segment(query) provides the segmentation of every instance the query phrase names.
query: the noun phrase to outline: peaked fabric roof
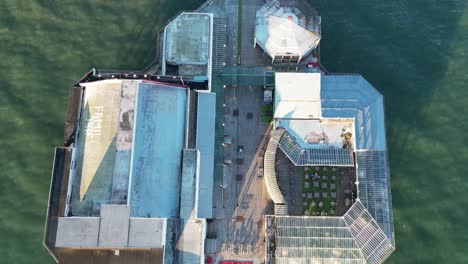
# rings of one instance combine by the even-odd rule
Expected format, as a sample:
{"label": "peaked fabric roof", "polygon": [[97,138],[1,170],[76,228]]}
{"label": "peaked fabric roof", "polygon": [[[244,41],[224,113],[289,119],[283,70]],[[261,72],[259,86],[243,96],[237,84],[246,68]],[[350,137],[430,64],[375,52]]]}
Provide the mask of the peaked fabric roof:
{"label": "peaked fabric roof", "polygon": [[261,8],[257,11],[256,18],[256,42],[272,57],[279,55],[289,55],[302,56],[308,53],[317,46],[320,40],[320,35],[314,32],[311,28],[314,23],[309,23],[314,19],[311,17],[306,17],[298,8],[290,6],[282,6],[278,0],[273,0],[268,2]]}
{"label": "peaked fabric roof", "polygon": [[320,39],[320,37],[307,29],[300,26],[293,21],[283,17],[269,16],[267,17],[268,29],[268,37],[264,43],[267,50],[272,54],[289,54],[289,53],[301,56],[307,53],[316,46]]}

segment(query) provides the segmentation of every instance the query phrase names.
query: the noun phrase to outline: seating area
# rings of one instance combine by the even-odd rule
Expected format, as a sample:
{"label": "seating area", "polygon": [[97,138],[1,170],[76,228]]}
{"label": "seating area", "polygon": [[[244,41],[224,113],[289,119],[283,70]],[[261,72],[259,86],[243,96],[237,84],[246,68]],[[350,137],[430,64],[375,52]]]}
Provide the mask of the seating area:
{"label": "seating area", "polygon": [[304,211],[304,215],[309,216],[336,216],[337,194],[337,177],[338,169],[334,167],[303,167],[301,169],[300,176],[302,180],[302,203]]}
{"label": "seating area", "polygon": [[355,199],[355,191],[349,179],[350,170],[346,168],[332,167],[310,166],[308,167],[301,167],[300,171],[300,175],[302,182],[302,204],[304,216],[339,216],[344,214],[351,206]]}

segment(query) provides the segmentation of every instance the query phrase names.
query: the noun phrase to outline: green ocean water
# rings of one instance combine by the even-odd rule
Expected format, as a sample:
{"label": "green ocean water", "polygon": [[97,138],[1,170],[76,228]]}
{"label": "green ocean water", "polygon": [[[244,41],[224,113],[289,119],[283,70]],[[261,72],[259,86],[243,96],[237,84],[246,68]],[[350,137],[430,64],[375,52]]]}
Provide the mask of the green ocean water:
{"label": "green ocean water", "polygon": [[[360,72],[385,95],[387,131],[391,170],[396,241],[397,249],[387,263],[468,263],[468,194],[468,134],[464,131],[468,126],[468,0],[352,0],[346,1],[310,0],[322,15],[322,62],[330,72]],[[69,86],[92,67],[112,69],[140,69],[152,61],[157,31],[162,24],[179,10],[194,8],[203,1],[163,0],[118,1],[92,0],[70,1],[36,0],[1,0],[0,8],[0,263],[54,263],[42,246],[43,225],[46,208],[54,146],[61,144]]]}

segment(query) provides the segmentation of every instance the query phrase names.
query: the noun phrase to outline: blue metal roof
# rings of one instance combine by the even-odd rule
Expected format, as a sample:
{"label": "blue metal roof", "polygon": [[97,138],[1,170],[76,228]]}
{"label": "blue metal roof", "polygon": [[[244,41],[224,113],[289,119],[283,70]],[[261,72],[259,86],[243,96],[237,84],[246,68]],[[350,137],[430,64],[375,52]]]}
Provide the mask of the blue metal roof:
{"label": "blue metal roof", "polygon": [[212,218],[213,182],[214,160],[215,123],[216,107],[216,94],[200,92],[198,93],[197,126],[196,148],[200,151],[199,162],[199,174],[197,190],[198,194],[197,199],[198,208],[197,213],[199,218]]}
{"label": "blue metal roof", "polygon": [[179,211],[180,179],[182,151],[184,145],[185,115],[187,92],[186,88],[180,88],[162,84],[139,83],[136,107],[134,138],[134,143],[132,153],[130,179],[130,190],[128,199],[131,207],[131,216],[170,217],[178,217]]}

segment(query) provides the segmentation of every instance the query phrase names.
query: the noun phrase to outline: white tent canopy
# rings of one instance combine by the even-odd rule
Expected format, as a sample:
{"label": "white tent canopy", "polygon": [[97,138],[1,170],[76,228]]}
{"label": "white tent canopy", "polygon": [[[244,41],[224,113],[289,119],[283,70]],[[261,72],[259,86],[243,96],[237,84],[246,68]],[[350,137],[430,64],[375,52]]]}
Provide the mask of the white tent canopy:
{"label": "white tent canopy", "polygon": [[307,29],[300,26],[292,19],[285,17],[268,16],[267,20],[268,22],[268,38],[266,39],[265,46],[268,52],[274,56],[290,54],[293,55],[302,56],[308,53],[312,49],[316,47],[320,40],[320,37]]}
{"label": "white tent canopy", "polygon": [[320,41],[320,28],[321,20],[317,13],[308,9],[303,6],[298,6],[292,2],[282,2],[278,0],[270,0],[256,12],[255,43],[257,44],[276,61],[287,62],[297,62],[317,47]]}

